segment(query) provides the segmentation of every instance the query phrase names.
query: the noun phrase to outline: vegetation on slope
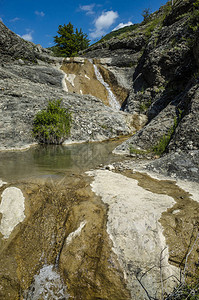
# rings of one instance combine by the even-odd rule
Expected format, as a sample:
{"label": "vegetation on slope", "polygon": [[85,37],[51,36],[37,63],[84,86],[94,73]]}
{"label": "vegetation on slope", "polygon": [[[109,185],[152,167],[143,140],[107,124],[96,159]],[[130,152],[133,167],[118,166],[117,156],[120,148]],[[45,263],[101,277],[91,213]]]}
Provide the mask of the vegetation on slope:
{"label": "vegetation on slope", "polygon": [[[136,24],[119,29],[111,32],[104,36],[97,42],[93,45],[110,41],[111,39],[116,38],[120,40],[124,38],[130,38],[137,35],[141,34],[145,35],[147,39],[151,37],[152,33],[161,30],[163,26],[165,26],[168,17],[172,14],[175,9],[178,9],[179,1],[177,0],[172,3],[174,1],[168,1],[165,5],[161,6],[159,10],[155,12],[150,14],[150,10],[146,9],[142,11],[143,20],[140,24]],[[192,11],[179,12],[177,19],[186,17],[189,21],[190,27],[193,31],[197,31],[198,27],[199,19],[199,0],[197,0],[193,3],[193,7]],[[184,0],[184,3],[189,2],[188,0]]]}
{"label": "vegetation on slope", "polygon": [[124,39],[122,38],[127,38],[133,35],[134,34],[141,32],[141,31],[146,32],[147,35],[154,30],[157,25],[162,25],[163,21],[166,16],[170,11],[172,8],[171,1],[168,2],[168,3],[160,8],[159,12],[157,12],[150,14],[149,9],[144,9],[142,15],[144,19],[143,22],[124,27],[120,29],[111,32],[101,38],[96,44],[98,43],[102,43],[106,41],[108,41],[113,38]]}
{"label": "vegetation on slope", "polygon": [[78,52],[87,48],[88,48],[90,41],[87,36],[87,34],[83,34],[82,29],[78,30],[77,27],[75,31],[74,30],[74,26],[69,22],[68,24],[60,25],[59,26],[57,33],[59,34],[54,37],[55,46],[51,48],[51,49],[57,57],[58,56],[70,57],[75,56],[79,53]]}
{"label": "vegetation on slope", "polygon": [[33,125],[33,133],[34,137],[38,140],[39,143],[50,144],[62,144],[67,137],[69,136],[70,132],[72,119],[71,114],[68,109],[61,107],[61,100],[55,100],[53,101],[49,101],[48,104],[47,108],[37,113],[34,120]]}

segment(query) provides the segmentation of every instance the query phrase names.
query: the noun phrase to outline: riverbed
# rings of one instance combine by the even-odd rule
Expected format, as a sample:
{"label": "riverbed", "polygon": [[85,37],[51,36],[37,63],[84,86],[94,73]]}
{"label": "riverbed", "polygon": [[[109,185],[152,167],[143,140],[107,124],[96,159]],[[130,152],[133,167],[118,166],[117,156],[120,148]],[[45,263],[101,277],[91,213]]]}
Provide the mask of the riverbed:
{"label": "riverbed", "polygon": [[190,252],[187,262],[187,269],[195,274],[197,270],[195,263],[198,259],[198,241],[196,240],[198,224],[199,207],[197,195],[198,185],[191,185],[187,182],[180,183],[181,188],[171,179],[152,174],[146,174],[144,167],[146,161],[130,159],[124,161],[123,157],[111,153],[121,140],[98,143],[89,143],[60,146],[36,146],[24,151],[0,152],[0,178],[8,183],[1,186],[0,225],[0,299],[16,299],[36,300],[45,299],[83,299],[146,300],[146,292],[160,300],[162,292],[171,291],[180,279],[180,272],[184,267],[186,255]]}

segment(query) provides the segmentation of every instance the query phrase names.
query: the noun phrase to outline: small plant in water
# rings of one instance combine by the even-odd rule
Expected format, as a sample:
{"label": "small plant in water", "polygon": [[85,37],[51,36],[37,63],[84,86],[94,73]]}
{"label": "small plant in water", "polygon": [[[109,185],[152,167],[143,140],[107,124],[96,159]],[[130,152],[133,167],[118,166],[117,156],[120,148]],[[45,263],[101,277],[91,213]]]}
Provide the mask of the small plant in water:
{"label": "small plant in water", "polygon": [[44,109],[36,114],[36,115],[33,122],[33,136],[40,142],[38,143],[53,144],[62,144],[66,138],[70,135],[71,124],[72,120],[71,112],[68,109],[61,107],[61,100],[57,100],[49,101],[46,109]]}

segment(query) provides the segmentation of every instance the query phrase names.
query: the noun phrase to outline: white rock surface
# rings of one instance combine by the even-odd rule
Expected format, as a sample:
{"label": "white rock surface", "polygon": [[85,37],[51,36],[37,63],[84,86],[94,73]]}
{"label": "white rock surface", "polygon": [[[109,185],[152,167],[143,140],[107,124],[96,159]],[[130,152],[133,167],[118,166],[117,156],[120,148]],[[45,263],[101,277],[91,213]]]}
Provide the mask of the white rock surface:
{"label": "white rock surface", "polygon": [[[140,278],[144,272],[148,272],[143,277],[142,282],[150,295],[154,297],[157,290],[160,297],[161,291],[160,261],[161,251],[164,258],[161,263],[162,269],[162,275],[163,279],[168,278],[169,276],[178,274],[178,269],[168,264],[168,253],[162,227],[158,220],[160,219],[161,213],[165,211],[175,203],[171,197],[164,195],[154,194],[138,186],[137,181],[119,174],[104,170],[99,170],[88,173],[92,176],[96,176],[92,184],[92,189],[97,195],[101,196],[104,203],[108,204],[108,215],[107,230],[113,242],[113,250],[117,255],[128,282],[128,287],[131,291],[132,295],[132,299],[147,299],[146,294],[136,278],[135,273]],[[173,286],[173,277],[164,284],[164,288],[168,288]],[[152,268],[149,272],[146,271]]]}
{"label": "white rock surface", "polygon": [[26,299],[29,300],[35,300],[42,299],[46,300],[51,299],[57,300],[60,299],[68,299],[70,295],[66,292],[67,288],[63,283],[59,275],[54,268],[53,265],[44,265],[41,270],[39,274],[34,276],[34,281],[31,286],[29,290],[30,291],[27,291]]}
{"label": "white rock surface", "polygon": [[0,187],[1,187],[5,184],[7,183],[5,182],[3,182],[0,178]]}
{"label": "white rock surface", "polygon": [[66,244],[70,244],[75,237],[80,236],[82,230],[86,224],[86,221],[82,222],[81,221],[79,228],[76,229],[78,230],[73,231],[75,232],[70,233],[66,240]]}
{"label": "white rock surface", "polygon": [[70,83],[74,88],[74,81],[76,77],[76,75],[74,74],[66,74],[65,79],[70,82]]}
{"label": "white rock surface", "polygon": [[0,213],[2,213],[2,217],[0,227],[0,231],[6,239],[8,238],[15,227],[17,225],[24,220],[25,216],[24,212],[25,208],[25,202],[24,204],[25,199],[21,190],[15,187],[7,187],[3,192],[1,196],[2,198],[0,205]]}

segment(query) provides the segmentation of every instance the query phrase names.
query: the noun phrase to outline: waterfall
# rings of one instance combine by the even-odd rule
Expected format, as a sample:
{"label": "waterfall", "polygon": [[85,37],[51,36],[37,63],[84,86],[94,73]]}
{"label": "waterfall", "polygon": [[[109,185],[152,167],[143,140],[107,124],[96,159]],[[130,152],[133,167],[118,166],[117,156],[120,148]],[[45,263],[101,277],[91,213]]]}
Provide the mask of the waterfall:
{"label": "waterfall", "polygon": [[89,59],[89,60],[93,65],[95,74],[97,79],[106,89],[108,93],[108,97],[109,103],[112,108],[116,110],[120,110],[121,107],[115,96],[111,90],[111,89],[108,83],[105,82],[99,70],[96,65],[97,64],[94,64],[92,59]]}

